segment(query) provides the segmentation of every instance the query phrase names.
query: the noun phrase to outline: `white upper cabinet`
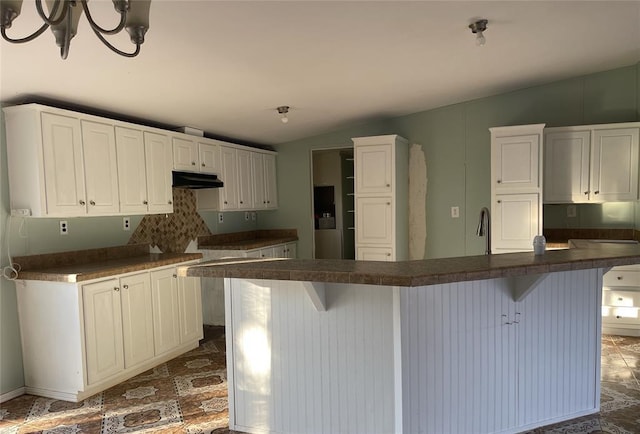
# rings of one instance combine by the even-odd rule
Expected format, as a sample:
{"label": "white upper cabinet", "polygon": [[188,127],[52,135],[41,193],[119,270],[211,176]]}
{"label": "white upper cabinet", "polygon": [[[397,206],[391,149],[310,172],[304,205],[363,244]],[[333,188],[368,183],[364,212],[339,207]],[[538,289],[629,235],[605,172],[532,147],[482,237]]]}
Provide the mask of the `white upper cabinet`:
{"label": "white upper cabinet", "polygon": [[539,134],[523,135],[500,135],[505,133],[496,132],[496,136],[492,139],[492,181],[496,190],[500,191],[530,189],[536,189],[540,187],[540,152],[541,138]]}
{"label": "white upper cabinet", "polygon": [[199,159],[200,163],[199,170],[201,173],[218,174],[220,170],[220,150],[218,145],[214,144],[199,142],[198,145]]}
{"label": "white upper cabinet", "polygon": [[173,213],[172,194],[172,150],[168,135],[166,135],[144,131],[143,135],[144,141],[147,182],[148,206],[150,213]]}
{"label": "white upper cabinet", "polygon": [[173,161],[173,169],[179,171],[199,172],[213,174],[217,174],[220,169],[220,151],[217,144],[208,142],[213,142],[213,140],[205,139],[198,140],[187,137],[172,137]]}
{"label": "white upper cabinet", "polygon": [[277,208],[276,166],[276,162],[275,155],[271,154],[256,152],[251,152],[251,176],[253,184],[253,209],[273,209]]}
{"label": "white upper cabinet", "polygon": [[144,141],[142,130],[120,127],[115,127],[118,168],[119,189],[121,206],[122,213],[141,214],[148,213],[147,182]]}
{"label": "white upper cabinet", "polygon": [[84,163],[86,199],[87,215],[101,215],[116,214],[120,211],[118,184],[118,175],[116,151],[115,131],[113,125],[82,120],[81,122]]}
{"label": "white upper cabinet", "polygon": [[237,152],[237,175],[238,187],[237,191],[238,197],[238,209],[240,210],[253,209],[253,187],[251,171],[251,157],[252,153],[250,151],[238,149]]}
{"label": "white upper cabinet", "polygon": [[[42,124],[42,133],[41,146],[43,158],[43,172],[40,179],[44,178],[45,193],[42,199],[45,205],[41,210],[42,216],[69,216],[82,215],[86,213],[86,194],[84,176],[84,167],[82,151],[82,135],[80,121],[75,118],[49,113],[41,113]],[[38,173],[30,169],[32,181],[25,180],[19,173],[12,172],[10,163],[9,168],[11,186],[23,182],[37,183]],[[12,147],[8,152],[12,159],[14,152],[21,155],[20,144],[16,144],[8,138],[8,146]],[[29,208],[35,216],[37,207],[26,204],[25,208]],[[37,200],[37,198],[15,198],[21,201],[25,199]],[[20,195],[12,194],[12,198]],[[8,133],[12,132],[8,126]]]}
{"label": "white upper cabinet", "polygon": [[545,131],[545,175],[544,202],[549,203],[574,203],[619,201],[633,201],[638,199],[639,132],[640,124],[635,123],[550,128]]}
{"label": "white upper cabinet", "polygon": [[224,188],[202,189],[197,191],[197,208],[201,211],[227,211],[277,209],[276,172],[276,154],[269,151],[255,151],[250,148],[234,145],[227,145],[219,144],[219,158],[220,163],[219,178],[224,182]]}
{"label": "white upper cabinet", "polygon": [[557,131],[555,132],[545,132],[544,145],[544,201],[549,203],[570,202],[581,202],[589,199],[589,171],[591,135],[589,131]]}
{"label": "white upper cabinet", "polygon": [[640,127],[633,128],[603,129],[594,129],[592,149],[592,169],[590,179],[590,194],[593,199],[599,202],[610,201],[632,201],[638,199],[638,163],[639,135]]}
{"label": "white upper cabinet", "polygon": [[393,147],[386,144],[375,144],[366,146],[358,146],[355,150],[355,172],[356,186],[355,191],[358,196],[369,194],[391,194],[393,190],[394,165],[395,166]]}

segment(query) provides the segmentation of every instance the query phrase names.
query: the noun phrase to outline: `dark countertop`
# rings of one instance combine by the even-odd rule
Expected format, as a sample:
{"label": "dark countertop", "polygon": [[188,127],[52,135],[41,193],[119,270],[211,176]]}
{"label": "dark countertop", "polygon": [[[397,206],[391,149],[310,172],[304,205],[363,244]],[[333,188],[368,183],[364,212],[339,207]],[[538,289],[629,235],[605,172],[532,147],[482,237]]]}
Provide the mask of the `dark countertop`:
{"label": "dark countertop", "polygon": [[73,283],[138,271],[181,263],[194,260],[199,260],[203,257],[201,253],[149,253],[149,245],[129,245],[115,247],[27,256],[13,258],[13,262],[18,264],[21,268],[18,274],[18,280],[35,280]]}
{"label": "dark countertop", "polygon": [[505,277],[594,268],[608,268],[614,266],[636,264],[640,263],[640,245],[594,243],[585,248],[547,251],[544,255],[536,256],[531,252],[395,262],[341,260],[268,259],[250,258],[217,260],[178,268],[178,275],[200,277],[225,277],[255,279],[294,280],[299,281],[366,284],[396,286],[415,286]]}
{"label": "dark countertop", "polygon": [[293,229],[276,229],[274,230],[258,230],[206,236],[198,237],[198,249],[203,250],[249,250],[298,241],[297,230]]}

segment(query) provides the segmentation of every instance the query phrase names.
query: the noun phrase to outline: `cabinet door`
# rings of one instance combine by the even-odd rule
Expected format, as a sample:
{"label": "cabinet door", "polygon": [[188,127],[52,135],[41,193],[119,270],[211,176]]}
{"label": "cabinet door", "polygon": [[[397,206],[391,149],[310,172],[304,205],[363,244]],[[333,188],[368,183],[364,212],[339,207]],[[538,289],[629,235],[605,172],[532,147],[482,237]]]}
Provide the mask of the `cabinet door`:
{"label": "cabinet door", "polygon": [[145,151],[142,131],[138,130],[120,127],[116,127],[115,130],[117,157],[120,209],[122,213],[145,214],[148,209]]}
{"label": "cabinet door", "polygon": [[496,191],[501,191],[513,189],[518,189],[520,190],[528,188],[535,189],[540,187],[539,180],[539,160],[540,142],[538,134],[528,135],[500,137],[495,138],[492,143],[492,176]]}
{"label": "cabinet door", "polygon": [[392,185],[394,164],[393,157],[393,150],[391,145],[384,144],[382,145],[360,146],[355,147],[355,164],[356,194],[360,195],[374,193],[390,193],[394,190]]}
{"label": "cabinet door", "polygon": [[173,213],[172,196],[172,152],[168,136],[144,131],[145,154],[147,174],[148,208],[150,213]]}
{"label": "cabinet door", "polygon": [[112,279],[105,281],[84,285],[82,289],[83,299],[85,344],[87,375],[87,384],[93,384],[120,372],[124,369],[122,326],[120,295],[120,287],[117,279]]}
{"label": "cabinet door", "polygon": [[223,188],[219,189],[220,199],[221,200],[220,207],[221,210],[231,210],[238,209],[238,196],[237,163],[236,149],[223,146],[220,147],[222,165],[221,170],[222,180],[224,184]]}
{"label": "cabinet door", "polygon": [[539,194],[531,193],[533,194],[509,194],[497,195],[495,203],[492,212],[495,230],[492,231],[492,248],[498,251],[501,249],[508,249],[512,251],[529,251],[533,250],[533,238],[537,235],[542,233],[539,199]]}
{"label": "cabinet door", "polygon": [[200,278],[188,277],[182,277],[178,279],[178,288],[180,315],[180,342],[185,343],[190,341],[202,339],[203,335],[202,306]]}
{"label": "cabinet door", "polygon": [[365,247],[359,246],[357,249],[357,260],[382,261],[393,261],[393,251],[391,247]]}
{"label": "cabinet door", "polygon": [[612,201],[629,201],[638,199],[638,154],[639,128],[625,128],[618,129],[595,130],[592,151],[591,187],[592,199],[599,202]]}
{"label": "cabinet door", "polygon": [[544,152],[544,190],[543,201],[547,203],[560,203],[583,202],[589,200],[589,170],[591,133],[587,131],[566,131],[564,132],[553,132],[545,135]]}
{"label": "cabinet door", "polygon": [[276,161],[276,156],[271,154],[263,154],[264,166],[264,183],[265,189],[266,209],[275,209],[278,207],[277,190]]}
{"label": "cabinet door", "polygon": [[198,144],[199,149],[200,171],[201,173],[218,174],[220,171],[220,150],[218,145],[203,143]]}
{"label": "cabinet door", "polygon": [[363,244],[392,245],[393,241],[393,228],[394,226],[391,199],[387,198],[369,197],[362,198],[358,197],[356,200],[356,244]]}
{"label": "cabinet door", "polygon": [[251,165],[251,152],[244,150],[237,150],[237,166],[238,174],[237,172],[238,188],[238,209],[251,209],[253,205]]}
{"label": "cabinet door", "polygon": [[198,163],[199,159],[198,150],[198,145],[192,140],[174,137],[172,140],[173,162],[173,166],[174,170],[195,172],[199,171]]}
{"label": "cabinet door", "polygon": [[154,357],[154,338],[153,331],[152,298],[149,272],[144,272],[119,279],[120,280],[123,330],[124,352],[124,363],[126,369]]}
{"label": "cabinet door", "polygon": [[267,207],[266,190],[264,183],[265,178],[264,165],[264,155],[256,152],[251,152],[251,174],[253,189],[253,204],[252,208],[257,209],[262,209]]}
{"label": "cabinet door", "polygon": [[294,242],[290,243],[286,243],[285,248],[286,257],[289,258],[297,258],[297,244]]}
{"label": "cabinet door", "polygon": [[118,184],[118,171],[116,157],[115,131],[113,125],[86,121],[82,119],[81,123],[86,193],[88,215],[98,215],[117,214],[120,210]]}
{"label": "cabinet door", "polygon": [[44,168],[47,214],[53,216],[77,216],[86,214],[86,199],[82,150],[82,139],[80,121],[74,118],[46,113],[41,113],[42,125]]}
{"label": "cabinet door", "polygon": [[156,356],[162,354],[175,348],[180,344],[180,324],[179,301],[177,287],[177,276],[173,268],[151,271],[152,302],[153,310],[154,336],[154,344]]}
{"label": "cabinet door", "polygon": [[286,258],[287,256],[286,245],[282,244],[283,245],[278,245],[273,247],[273,253],[274,257],[279,258]]}
{"label": "cabinet door", "polygon": [[278,252],[272,247],[268,247],[260,249],[259,254],[261,258],[271,258],[280,257],[279,255],[278,257]]}

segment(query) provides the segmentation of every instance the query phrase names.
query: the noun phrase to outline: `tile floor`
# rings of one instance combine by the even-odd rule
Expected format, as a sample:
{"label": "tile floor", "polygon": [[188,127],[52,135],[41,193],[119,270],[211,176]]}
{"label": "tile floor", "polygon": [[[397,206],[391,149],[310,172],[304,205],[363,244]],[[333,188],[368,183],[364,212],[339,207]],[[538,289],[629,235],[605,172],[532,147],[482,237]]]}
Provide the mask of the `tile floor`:
{"label": "tile floor", "polygon": [[[225,360],[224,329],[219,327],[205,327],[205,338],[199,347],[179,357],[79,403],[72,403],[28,395],[0,404],[0,434],[32,433],[57,434],[88,433],[92,434],[137,433],[234,434],[228,428],[227,389]],[[529,434],[556,433],[593,433],[640,434],[640,338],[602,336],[602,367],[601,412],[597,414],[534,430]]]}

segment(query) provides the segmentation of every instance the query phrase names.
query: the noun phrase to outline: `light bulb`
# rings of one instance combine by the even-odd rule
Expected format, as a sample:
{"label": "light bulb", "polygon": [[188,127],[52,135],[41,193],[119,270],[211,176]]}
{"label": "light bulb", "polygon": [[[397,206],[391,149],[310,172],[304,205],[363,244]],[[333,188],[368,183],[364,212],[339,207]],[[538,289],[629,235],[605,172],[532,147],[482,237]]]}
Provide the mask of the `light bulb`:
{"label": "light bulb", "polygon": [[484,46],[486,42],[486,40],[484,36],[482,31],[477,31],[476,44],[478,46]]}
{"label": "light bulb", "polygon": [[283,114],[282,118],[281,119],[282,123],[285,124],[289,122],[287,121],[289,121],[287,116],[285,115],[287,114]]}

